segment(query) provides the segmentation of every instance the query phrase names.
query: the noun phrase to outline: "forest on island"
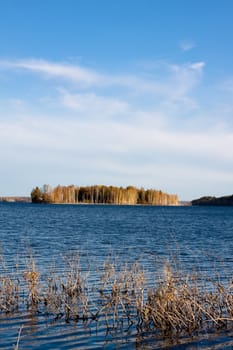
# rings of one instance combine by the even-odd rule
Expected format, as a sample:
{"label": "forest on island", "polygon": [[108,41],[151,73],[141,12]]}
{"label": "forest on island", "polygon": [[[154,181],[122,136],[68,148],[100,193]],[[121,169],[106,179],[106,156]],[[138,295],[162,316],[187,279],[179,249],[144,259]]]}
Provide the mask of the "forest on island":
{"label": "forest on island", "polygon": [[175,194],[168,194],[159,190],[151,189],[137,188],[132,186],[125,187],[107,186],[103,185],[83,186],[78,187],[73,185],[65,186],[58,185],[57,187],[53,188],[48,185],[44,185],[42,188],[36,187],[31,191],[31,199],[33,203],[45,203],[68,204],[105,204],[128,205],[134,205],[138,204],[145,205],[178,205],[178,196]]}

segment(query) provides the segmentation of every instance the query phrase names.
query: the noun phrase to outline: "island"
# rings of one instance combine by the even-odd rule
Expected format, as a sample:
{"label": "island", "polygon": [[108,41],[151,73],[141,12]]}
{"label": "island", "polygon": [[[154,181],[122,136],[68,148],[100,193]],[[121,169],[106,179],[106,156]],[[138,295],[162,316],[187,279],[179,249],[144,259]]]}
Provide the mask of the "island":
{"label": "island", "polygon": [[48,185],[44,185],[42,188],[36,187],[31,191],[31,197],[32,203],[45,203],[66,204],[105,204],[128,205],[155,205],[168,206],[179,205],[178,196],[175,194],[169,194],[165,193],[160,190],[139,188],[133,186],[121,187],[101,185],[85,186],[73,186],[75,185],[63,186],[59,185],[54,188]]}

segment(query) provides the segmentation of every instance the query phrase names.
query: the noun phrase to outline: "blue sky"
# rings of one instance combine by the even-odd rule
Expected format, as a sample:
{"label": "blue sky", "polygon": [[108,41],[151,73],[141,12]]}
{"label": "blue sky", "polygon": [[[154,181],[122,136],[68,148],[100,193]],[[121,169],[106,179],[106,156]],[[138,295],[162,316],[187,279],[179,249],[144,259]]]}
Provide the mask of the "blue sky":
{"label": "blue sky", "polygon": [[177,193],[181,199],[192,199],[204,195],[221,195],[232,194],[233,182],[233,55],[232,22],[233,4],[232,0],[113,0],[8,0],[0,4],[0,195],[29,195],[33,186],[48,183],[54,186],[58,184],[88,185],[92,184],[133,185],[140,187],[161,189],[170,193]]}

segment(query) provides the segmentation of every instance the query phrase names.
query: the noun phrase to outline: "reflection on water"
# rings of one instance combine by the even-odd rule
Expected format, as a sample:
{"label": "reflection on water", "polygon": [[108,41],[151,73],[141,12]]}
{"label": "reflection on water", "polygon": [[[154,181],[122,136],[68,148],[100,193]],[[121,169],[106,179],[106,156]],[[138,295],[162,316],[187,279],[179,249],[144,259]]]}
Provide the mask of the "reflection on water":
{"label": "reflection on water", "polygon": [[[78,205],[80,206],[49,205],[45,206],[25,204],[0,204],[0,236],[2,248],[8,269],[15,265],[16,255],[20,256],[18,263],[20,272],[22,261],[32,251],[40,270],[41,275],[45,280],[48,266],[56,272],[61,272],[65,257],[73,251],[79,250],[83,270],[90,270],[90,283],[95,282],[96,267],[100,267],[111,253],[117,263],[122,264],[136,261],[141,265],[153,285],[155,273],[159,273],[161,262],[169,256],[185,271],[192,271],[194,267],[200,272],[209,275],[218,273],[222,280],[232,275],[233,243],[233,208],[164,207],[98,206]],[[190,338],[172,339],[163,339],[160,335],[150,331],[145,332],[132,325],[116,328],[106,326],[106,321],[104,317],[98,320],[78,321],[67,322],[62,318],[55,320],[50,314],[38,313],[33,314],[22,310],[13,314],[0,313],[0,349],[12,349],[16,343],[19,329],[23,325],[20,341],[20,349],[95,349],[99,348],[112,349],[233,349],[232,332],[220,330],[216,333],[207,333],[197,334]]]}
{"label": "reflection on water", "polygon": [[220,331],[213,333],[200,333],[190,337],[180,338],[171,340],[170,338],[163,338],[153,332],[142,332],[130,329],[126,332],[119,329],[117,331],[113,329],[106,329],[104,322],[99,321],[98,324],[94,322],[77,322],[67,323],[63,320],[55,321],[41,315],[33,316],[30,314],[21,314],[15,315],[8,315],[0,318],[0,348],[12,350],[16,344],[18,335],[19,327],[23,325],[20,341],[19,349],[103,349],[138,349],[142,350],[165,349],[187,349],[191,350],[195,349],[227,349],[229,350],[233,348],[233,331]]}

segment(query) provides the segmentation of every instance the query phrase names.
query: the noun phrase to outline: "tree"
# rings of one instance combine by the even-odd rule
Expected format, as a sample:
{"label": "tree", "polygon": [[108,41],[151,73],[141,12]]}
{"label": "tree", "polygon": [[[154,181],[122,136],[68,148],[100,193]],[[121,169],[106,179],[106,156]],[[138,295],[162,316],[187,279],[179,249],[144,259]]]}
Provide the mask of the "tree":
{"label": "tree", "polygon": [[45,193],[44,190],[44,186],[41,190],[39,187],[37,187],[33,189],[31,193],[31,197],[32,203],[52,203],[52,200],[51,193],[47,192],[47,189]]}
{"label": "tree", "polygon": [[32,203],[42,203],[43,201],[43,196],[42,191],[38,188],[40,187],[37,187],[33,189],[31,193],[31,197]]}

